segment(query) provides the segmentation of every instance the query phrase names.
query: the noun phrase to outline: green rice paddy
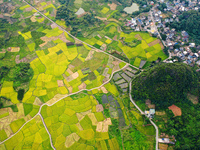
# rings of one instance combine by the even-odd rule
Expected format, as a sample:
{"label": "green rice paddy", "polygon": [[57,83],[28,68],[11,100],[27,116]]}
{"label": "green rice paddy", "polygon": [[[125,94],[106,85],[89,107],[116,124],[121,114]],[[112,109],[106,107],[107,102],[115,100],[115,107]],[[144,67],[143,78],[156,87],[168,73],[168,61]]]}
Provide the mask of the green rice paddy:
{"label": "green rice paddy", "polygon": [[[65,32],[57,27],[47,25],[48,20],[40,15],[36,14],[36,10],[29,8],[29,5],[24,5],[18,9],[22,15],[22,21],[21,26],[30,25],[30,29],[27,28],[21,29],[13,34],[21,38],[19,45],[10,45],[14,47],[20,46],[20,51],[12,54],[8,53],[10,61],[8,65],[16,64],[16,56],[19,55],[19,59],[29,63],[35,74],[27,85],[24,97],[20,103],[17,97],[17,93],[15,88],[13,88],[13,82],[8,80],[3,80],[1,84],[0,95],[10,100],[6,103],[9,107],[3,108],[0,117],[0,121],[5,124],[0,131],[0,141],[5,140],[11,136],[12,137],[0,145],[0,149],[42,149],[47,150],[52,149],[48,133],[45,128],[41,118],[38,114],[39,111],[52,138],[52,143],[56,149],[70,149],[68,150],[81,149],[91,150],[100,149],[107,150],[105,149],[117,150],[122,149],[122,141],[121,136],[116,129],[119,127],[119,122],[123,119],[126,126],[135,123],[140,136],[148,135],[153,136],[155,133],[151,127],[145,129],[142,125],[141,115],[133,114],[135,117],[135,121],[130,120],[127,107],[118,90],[113,82],[104,83],[110,79],[113,72],[123,68],[126,64],[94,49],[83,43],[79,43]],[[132,65],[139,67],[141,60],[153,61],[160,57],[164,60],[165,56],[159,43],[149,47],[149,43],[156,40],[147,33],[133,32],[127,35],[120,30],[120,21],[110,21],[105,25],[86,37],[81,37],[83,41],[98,48],[110,53],[116,51],[130,59],[134,58]],[[56,8],[60,7],[58,3],[47,3],[45,0],[38,3],[37,8],[47,16],[54,20],[53,13],[55,16]],[[99,15],[108,19],[112,19],[117,10],[112,10],[107,4],[103,4],[98,10]],[[111,109],[107,108],[111,104],[105,105],[98,99],[103,94],[114,97],[114,102],[118,103],[118,107]],[[141,43],[134,47],[131,47],[125,44],[137,39],[137,33],[142,38]],[[64,28],[69,30],[71,27],[66,26],[64,20],[56,20],[55,22]],[[76,7],[82,7],[86,1],[76,0]],[[118,111],[120,108],[123,117],[119,117]],[[15,112],[11,109],[10,105],[15,106]],[[4,59],[5,65],[8,60]],[[92,91],[82,91],[85,89],[90,90]],[[111,117],[114,113],[116,117]],[[144,137],[143,142],[147,142]]]}

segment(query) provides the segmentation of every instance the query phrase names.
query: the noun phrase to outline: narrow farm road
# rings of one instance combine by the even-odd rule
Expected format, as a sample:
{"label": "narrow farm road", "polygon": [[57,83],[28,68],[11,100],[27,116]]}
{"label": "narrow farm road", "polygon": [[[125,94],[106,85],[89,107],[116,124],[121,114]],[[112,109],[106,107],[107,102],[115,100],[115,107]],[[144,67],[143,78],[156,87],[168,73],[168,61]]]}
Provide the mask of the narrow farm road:
{"label": "narrow farm road", "polygon": [[51,135],[44,121],[44,119],[40,113],[39,112],[39,116],[40,116],[44,126],[49,136],[50,140],[51,147],[55,150],[56,150],[56,149],[53,144]]}
{"label": "narrow farm road", "polygon": [[125,63],[128,64],[134,68],[138,69],[140,69],[132,65],[131,64],[124,61],[108,53],[106,53],[106,52],[91,45],[77,38],[71,34],[66,30],[55,22],[49,18],[33,6],[30,4],[25,0],[23,0],[26,4],[30,6],[34,9],[44,17],[53,23],[57,26],[62,30],[72,37],[76,40],[85,44],[92,48],[102,52],[103,53],[108,55],[112,57]]}
{"label": "narrow farm road", "polygon": [[20,127],[19,130],[6,139],[5,140],[0,142],[0,146],[2,144],[11,138],[19,132],[24,126],[38,115],[40,114],[37,113],[34,117],[29,120]]}
{"label": "narrow farm road", "polygon": [[[129,96],[131,101],[135,107],[139,110],[141,114],[146,116],[148,118],[145,114],[137,105],[133,100],[132,98],[131,91],[132,85],[132,81],[130,81],[129,86]],[[156,148],[155,146],[156,150],[158,150],[158,136],[159,132],[158,128],[154,122],[150,119],[149,120],[154,127],[156,131]]]}

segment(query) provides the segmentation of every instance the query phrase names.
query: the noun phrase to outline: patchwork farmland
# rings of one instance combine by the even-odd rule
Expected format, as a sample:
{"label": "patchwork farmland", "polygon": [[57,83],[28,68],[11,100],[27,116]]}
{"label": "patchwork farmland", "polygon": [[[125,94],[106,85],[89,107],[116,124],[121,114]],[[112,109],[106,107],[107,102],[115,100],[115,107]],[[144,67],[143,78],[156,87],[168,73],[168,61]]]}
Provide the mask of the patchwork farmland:
{"label": "patchwork farmland", "polygon": [[[46,16],[54,21],[53,23],[39,13],[29,5],[24,2],[14,0],[12,4],[13,11],[6,13],[2,12],[0,15],[6,20],[9,16],[15,18],[9,21],[7,26],[2,29],[0,33],[0,38],[7,38],[8,34],[11,37],[3,48],[0,54],[1,58],[0,68],[8,67],[8,71],[4,78],[1,79],[0,94],[2,107],[0,110],[0,149],[4,150],[19,149],[66,149],[107,150],[105,149],[116,150],[129,149],[134,147],[136,149],[154,149],[154,145],[155,131],[153,126],[145,126],[145,121],[144,116],[140,115],[138,111],[130,101],[128,95],[129,89],[128,84],[135,75],[138,70],[134,68],[143,68],[147,64],[160,58],[165,60],[166,56],[162,51],[163,47],[159,40],[152,37],[147,33],[138,32],[126,33],[121,30],[121,22],[111,17],[118,12],[116,3],[111,4],[107,3],[99,7],[96,11],[98,18],[102,19],[107,22],[100,28],[96,26],[91,31],[83,30],[75,36],[83,42],[81,42],[71,36],[72,27],[67,25],[63,19],[56,19],[56,12],[62,6],[57,0],[53,1],[28,1],[36,8]],[[29,64],[30,68],[28,73],[33,75],[22,83],[17,81],[12,71],[22,64]],[[88,13],[88,1],[76,0],[74,3],[74,11],[81,7]],[[19,93],[20,89],[24,91],[22,99],[19,99]],[[65,32],[63,28],[70,32]]]}

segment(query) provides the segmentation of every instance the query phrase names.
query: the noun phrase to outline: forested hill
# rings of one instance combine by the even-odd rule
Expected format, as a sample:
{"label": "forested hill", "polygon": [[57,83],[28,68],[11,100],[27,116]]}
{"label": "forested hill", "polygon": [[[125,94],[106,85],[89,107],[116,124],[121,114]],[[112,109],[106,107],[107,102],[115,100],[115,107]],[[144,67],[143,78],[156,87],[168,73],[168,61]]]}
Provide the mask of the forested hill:
{"label": "forested hill", "polygon": [[182,63],[175,63],[171,64],[161,63],[146,71],[141,73],[141,75],[140,75],[133,80],[132,85],[132,93],[133,99],[145,101],[147,99],[151,99],[152,103],[156,104],[156,107],[161,109],[169,106],[172,104],[183,101],[186,99],[186,95],[188,91],[196,91],[196,93],[198,93],[198,89],[197,91],[199,81],[197,72],[194,69],[187,65]]}

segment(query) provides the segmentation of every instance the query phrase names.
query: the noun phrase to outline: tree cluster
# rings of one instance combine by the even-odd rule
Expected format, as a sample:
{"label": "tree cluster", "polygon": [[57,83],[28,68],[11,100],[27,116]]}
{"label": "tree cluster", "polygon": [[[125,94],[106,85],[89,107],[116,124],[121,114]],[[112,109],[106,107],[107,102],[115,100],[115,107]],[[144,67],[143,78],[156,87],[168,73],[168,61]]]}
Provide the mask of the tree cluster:
{"label": "tree cluster", "polygon": [[0,76],[1,84],[4,79],[9,81],[13,81],[14,82],[14,86],[17,87],[21,85],[23,83],[29,82],[32,78],[34,74],[33,69],[31,68],[29,63],[20,63],[18,65],[17,63],[14,67],[10,68],[5,66],[2,66],[0,69]]}
{"label": "tree cluster", "polygon": [[198,77],[197,72],[190,67],[185,64],[180,63],[168,64],[162,63],[160,63],[146,71],[141,73],[141,75],[140,75],[133,80],[132,85],[132,93],[133,99],[136,99],[144,101],[149,98],[159,109],[165,108],[177,102],[180,102],[184,100],[188,91],[192,89],[199,88],[199,83],[198,85],[199,80]]}
{"label": "tree cluster", "polygon": [[166,3],[159,3],[159,6],[157,8],[161,11],[163,12],[166,7],[167,9]]}
{"label": "tree cluster", "polygon": [[99,22],[100,20],[94,17],[96,16],[92,13],[93,12],[88,13],[82,17],[80,18],[78,18],[74,11],[69,7],[65,5],[57,9],[56,18],[57,19],[64,19],[67,26],[71,26],[72,28],[72,29],[71,33],[73,34],[77,34],[78,30],[80,29],[87,28],[94,24]]}
{"label": "tree cluster", "polygon": [[179,150],[200,149],[200,106],[199,104],[195,105],[190,104],[186,103],[187,104],[180,103],[182,104],[179,104],[182,110],[182,115],[180,116],[174,117],[174,115],[170,111],[171,115],[168,114],[170,117],[165,125],[166,127],[166,132],[171,135],[174,135],[177,141],[175,145],[175,149]]}
{"label": "tree cluster", "polygon": [[179,17],[179,22],[176,21],[170,24],[171,27],[174,28],[179,31],[183,31],[184,30],[188,32],[191,38],[196,44],[200,44],[200,12],[193,10],[189,11],[186,11],[182,13]]}

